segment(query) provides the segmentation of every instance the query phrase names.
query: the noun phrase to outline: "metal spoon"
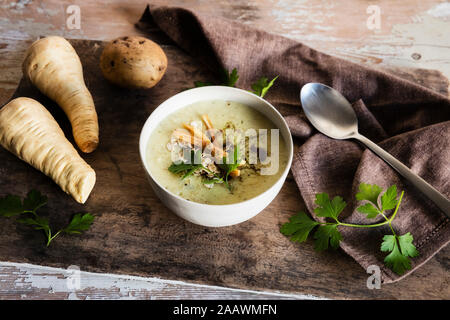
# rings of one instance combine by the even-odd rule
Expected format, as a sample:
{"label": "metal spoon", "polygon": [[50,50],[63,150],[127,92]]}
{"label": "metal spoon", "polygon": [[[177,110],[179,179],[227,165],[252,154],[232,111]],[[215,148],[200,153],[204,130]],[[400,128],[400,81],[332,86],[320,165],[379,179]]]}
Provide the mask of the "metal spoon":
{"label": "metal spoon", "polygon": [[369,139],[358,133],[358,121],[355,112],[350,104],[339,92],[328,86],[318,83],[307,83],[301,90],[300,98],[306,116],[316,129],[322,133],[334,139],[354,139],[358,140],[379,156],[422,192],[431,200],[450,218],[450,201],[442,194],[402,163]]}

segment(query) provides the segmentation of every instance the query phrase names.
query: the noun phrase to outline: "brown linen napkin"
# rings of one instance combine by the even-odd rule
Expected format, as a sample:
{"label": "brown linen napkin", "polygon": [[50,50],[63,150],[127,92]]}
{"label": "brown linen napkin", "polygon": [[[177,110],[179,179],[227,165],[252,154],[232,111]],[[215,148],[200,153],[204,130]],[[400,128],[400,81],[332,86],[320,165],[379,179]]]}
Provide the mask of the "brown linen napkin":
{"label": "brown linen napkin", "polygon": [[366,229],[342,228],[343,239],[341,248],[365,268],[372,264],[381,267],[383,282],[391,282],[399,280],[423,264],[450,241],[450,226],[448,218],[416,189],[411,186],[379,158],[356,142],[333,140],[315,131],[302,114],[299,99],[299,92],[302,86],[309,82],[320,82],[339,90],[352,104],[358,116],[360,132],[375,141],[448,197],[450,196],[450,100],[445,96],[423,87],[390,74],[355,64],[320,52],[293,40],[271,34],[222,18],[198,14],[183,8],[159,6],[149,6],[140,20],[140,24],[155,24],[182,48],[205,64],[214,72],[236,68],[239,72],[238,87],[247,88],[261,76],[273,77],[279,75],[277,82],[267,97],[285,116],[297,144],[301,145],[294,156],[292,172],[309,211],[313,213],[315,193],[326,192],[332,196],[341,195],[349,204],[344,212],[346,222],[357,223],[368,223],[363,215],[355,210],[357,205],[353,199],[360,183],[375,183],[385,188],[395,183],[400,190],[405,190],[405,198],[393,225],[400,234],[411,232],[415,238],[414,243],[420,252],[420,256],[412,260],[412,270],[400,277],[384,266],[384,255],[379,249],[383,235],[390,231],[380,228]]}

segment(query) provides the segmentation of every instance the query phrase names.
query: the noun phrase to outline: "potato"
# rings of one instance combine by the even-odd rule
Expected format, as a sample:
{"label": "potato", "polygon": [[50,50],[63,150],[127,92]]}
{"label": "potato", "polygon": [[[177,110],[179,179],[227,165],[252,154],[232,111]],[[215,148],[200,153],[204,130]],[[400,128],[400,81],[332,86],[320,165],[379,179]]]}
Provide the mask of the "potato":
{"label": "potato", "polygon": [[100,67],[105,78],[109,81],[119,86],[129,88],[150,88],[156,85],[162,78],[167,68],[167,58],[164,52],[160,46],[154,42],[143,37],[135,36],[129,36],[116,39],[107,44],[102,53],[100,60]]}

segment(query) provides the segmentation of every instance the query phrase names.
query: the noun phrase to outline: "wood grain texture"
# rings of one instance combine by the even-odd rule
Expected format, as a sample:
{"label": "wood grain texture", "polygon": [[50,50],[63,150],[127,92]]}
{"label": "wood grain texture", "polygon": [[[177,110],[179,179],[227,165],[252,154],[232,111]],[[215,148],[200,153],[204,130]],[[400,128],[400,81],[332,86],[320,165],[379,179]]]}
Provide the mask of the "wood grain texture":
{"label": "wood grain texture", "polygon": [[[30,231],[28,227],[15,224],[12,220],[7,220],[0,226],[1,260],[23,262],[64,268],[70,265],[78,265],[82,270],[156,277],[255,290],[273,290],[292,293],[307,293],[323,297],[344,298],[369,297],[373,298],[440,297],[449,293],[432,283],[447,278],[448,266],[430,263],[422,269],[433,275],[424,285],[420,275],[409,277],[407,281],[384,287],[383,291],[369,291],[366,286],[366,272],[340,251],[317,254],[310,243],[300,246],[291,243],[279,233],[279,226],[303,206],[293,179],[289,176],[280,194],[270,206],[255,218],[236,226],[221,228],[207,228],[191,224],[175,216],[158,200],[147,182],[139,159],[138,140],[141,127],[153,109],[164,100],[185,88],[192,86],[192,79],[211,80],[210,75],[191,58],[175,47],[168,45],[163,46],[170,62],[167,73],[161,82],[154,89],[132,91],[113,87],[104,80],[98,66],[98,61],[103,45],[101,41],[71,40],[84,66],[86,83],[92,93],[99,115],[101,143],[97,151],[84,157],[97,173],[97,183],[86,206],[78,205],[46,177],[4,150],[0,150],[2,168],[0,172],[0,194],[23,194],[34,187],[49,196],[48,214],[58,227],[67,222],[71,214],[87,211],[96,214],[96,220],[88,233],[78,237],[61,237],[49,248],[44,248],[42,234]],[[34,97],[49,109],[65,131],[67,136],[71,137],[69,124],[60,108],[43,96],[26,81],[22,81],[14,96]],[[424,288],[419,292],[398,289],[414,285]]]}
{"label": "wood grain texture", "polygon": [[[409,0],[405,2],[382,0],[367,1],[361,0],[332,1],[328,0],[243,0],[238,1],[220,0],[215,1],[189,0],[152,0],[151,3],[159,3],[182,6],[213,15],[217,15],[298,40],[317,49],[360,63],[394,70],[400,68],[430,70],[436,75],[422,82],[434,88],[444,86],[450,76],[450,38],[447,32],[450,22],[450,5],[447,1],[437,0]],[[70,38],[107,40],[124,35],[144,35],[134,25],[144,10],[146,2],[141,0],[68,0],[22,1],[0,0],[0,65],[3,73],[0,77],[0,86],[13,91],[20,78],[20,65],[25,46],[16,40],[34,39],[42,35],[55,34]],[[79,5],[81,10],[81,29],[70,30],[66,25],[66,10],[69,5]],[[366,10],[369,5],[379,5],[381,12],[381,20],[380,29],[369,30],[365,24],[369,15]]]}
{"label": "wood grain texture", "polygon": [[[174,64],[156,91],[128,93],[118,90],[112,102],[96,98],[97,104],[108,104],[100,121],[110,124],[101,137],[104,147],[97,154],[85,157],[101,176],[88,208],[99,214],[92,233],[79,238],[59,238],[54,247],[47,250],[40,245],[41,235],[9,222],[0,225],[2,244],[0,248],[0,261],[20,255],[19,261],[63,267],[73,263],[88,271],[108,272],[158,276],[171,279],[236,287],[246,287],[261,290],[304,293],[333,298],[450,298],[449,248],[444,249],[422,268],[402,282],[385,286],[375,291],[366,289],[367,274],[352,260],[340,251],[317,254],[309,242],[301,246],[291,244],[275,230],[293,213],[304,208],[293,181],[290,176],[281,193],[268,209],[254,219],[239,226],[220,229],[201,228],[181,221],[159,203],[145,180],[137,156],[137,134],[143,122],[154,107],[181,88],[191,86],[193,80],[210,78],[205,70],[198,70],[193,61],[167,43],[163,48],[169,53],[169,64]],[[288,0],[234,1],[168,0],[168,4],[176,4],[218,15],[296,39],[323,51],[361,63],[379,67],[447,94],[450,72],[450,39],[447,32],[450,16],[448,2],[435,0],[400,2],[372,1],[383,9],[381,29],[373,31],[365,27],[367,2],[358,0],[336,2],[323,0],[307,1]],[[20,80],[23,54],[31,42],[41,35],[56,34],[71,38],[107,40],[123,35],[144,34],[133,26],[142,13],[146,4],[139,0],[85,1],[2,1],[0,8],[0,104],[7,102]],[[23,194],[28,188],[35,187],[50,195],[51,207],[49,213],[59,226],[67,221],[70,215],[87,209],[75,205],[41,174],[2,150],[0,156],[7,166],[0,168],[0,196],[5,192]],[[18,288],[23,270],[18,267],[1,268],[0,274],[5,281],[0,281],[0,298],[22,298]],[[79,4],[83,20],[80,30],[67,30],[65,10],[69,4]],[[46,283],[55,283],[52,272],[30,267],[28,273]],[[96,59],[101,43],[93,46],[78,41],[78,49]],[[89,87],[99,84],[99,90],[105,90],[109,86],[98,79],[98,69],[89,70]],[[135,111],[125,127],[118,129],[127,104],[134,101]],[[52,110],[70,137],[68,122],[58,109],[40,96]],[[197,298],[207,298],[214,289],[200,287],[194,290]],[[117,298],[114,287],[103,291],[96,297]],[[35,297],[52,297],[52,289],[35,290]],[[148,286],[139,297],[147,298],[156,292]],[[196,248],[207,242],[209,247],[199,255]],[[161,36],[154,32],[150,37],[161,43]],[[122,267],[123,258],[134,263]],[[14,230],[12,237],[5,235],[8,230]],[[16,181],[28,181],[27,185],[20,185]],[[170,298],[177,295],[164,290]],[[268,252],[261,258],[256,252]],[[268,258],[277,257],[277,265]],[[190,287],[180,283],[180,290]],[[117,153],[118,148],[131,151]],[[111,225],[112,229],[105,230],[104,225]],[[128,252],[127,247],[140,248]],[[235,268],[244,268],[237,274]],[[56,278],[64,278],[61,272]]]}
{"label": "wood grain texture", "polygon": [[[2,300],[24,299],[31,300],[37,299],[54,300],[60,299],[79,300],[101,300],[105,299],[126,300],[137,300],[144,299],[148,300],[171,299],[194,300],[199,298],[219,300],[242,299],[256,300],[301,299],[315,300],[319,298],[311,295],[302,295],[275,293],[268,293],[245,290],[241,290],[210,286],[191,284],[179,281],[172,281],[155,278],[146,278],[123,275],[102,274],[60,269],[33,265],[13,263],[0,263],[0,296]],[[75,276],[79,276],[79,287],[74,287],[77,283]]]}

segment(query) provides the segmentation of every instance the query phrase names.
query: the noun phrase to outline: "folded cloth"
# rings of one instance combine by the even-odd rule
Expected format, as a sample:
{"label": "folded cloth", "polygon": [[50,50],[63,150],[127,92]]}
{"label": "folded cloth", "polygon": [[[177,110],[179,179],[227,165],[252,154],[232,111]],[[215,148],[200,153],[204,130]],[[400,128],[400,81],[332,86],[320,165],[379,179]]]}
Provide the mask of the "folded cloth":
{"label": "folded cloth", "polygon": [[366,269],[369,265],[379,265],[383,282],[387,283],[399,280],[421,266],[450,241],[450,221],[439,209],[379,158],[355,141],[333,140],[319,133],[309,124],[301,110],[299,95],[301,87],[308,82],[319,82],[337,89],[351,102],[357,114],[361,133],[373,140],[413,170],[446,196],[450,198],[450,100],[443,95],[394,75],[353,63],[318,51],[296,41],[259,30],[222,18],[200,14],[182,8],[150,5],[139,22],[155,24],[182,48],[205,64],[214,72],[236,68],[239,73],[238,87],[247,88],[261,76],[273,77],[279,75],[275,85],[270,91],[268,98],[285,116],[298,147],[294,157],[292,172],[307,207],[314,218],[315,194],[325,192],[331,196],[340,195],[349,203],[343,214],[345,222],[365,224],[369,223],[363,214],[356,211],[358,205],[354,199],[360,183],[378,184],[385,189],[395,183],[400,190],[405,190],[405,197],[393,224],[398,234],[411,233],[420,255],[412,260],[412,269],[401,276],[386,268],[383,261],[386,254],[379,251],[382,238],[390,230],[381,228],[339,228],[343,236],[340,247]]}

